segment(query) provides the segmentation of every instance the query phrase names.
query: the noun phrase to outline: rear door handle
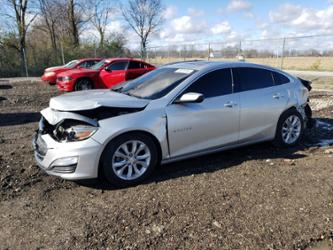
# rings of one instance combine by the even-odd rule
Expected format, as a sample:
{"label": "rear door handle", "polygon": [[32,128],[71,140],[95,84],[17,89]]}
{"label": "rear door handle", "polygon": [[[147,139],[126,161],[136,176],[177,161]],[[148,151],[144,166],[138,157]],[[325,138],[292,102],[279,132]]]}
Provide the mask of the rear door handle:
{"label": "rear door handle", "polygon": [[273,95],[274,100],[275,99],[279,99],[285,97],[279,93],[277,93]]}
{"label": "rear door handle", "polygon": [[237,105],[231,101],[229,101],[225,103],[224,106],[224,107],[228,108],[232,108]]}

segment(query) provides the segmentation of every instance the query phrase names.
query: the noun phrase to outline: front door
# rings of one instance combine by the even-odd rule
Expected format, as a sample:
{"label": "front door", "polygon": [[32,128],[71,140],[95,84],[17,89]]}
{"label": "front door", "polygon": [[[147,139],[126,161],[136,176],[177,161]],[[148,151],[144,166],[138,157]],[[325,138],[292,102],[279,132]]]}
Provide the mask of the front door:
{"label": "front door", "polygon": [[205,98],[202,103],[170,104],[166,109],[168,129],[168,135],[170,150],[170,156],[174,157],[222,146],[237,143],[239,131],[239,94],[232,93],[232,86],[231,73],[230,69],[221,69],[209,73],[196,80],[184,93],[192,92],[204,94]]}
{"label": "front door", "polygon": [[111,88],[116,85],[120,83],[125,81],[126,72],[128,64],[128,61],[115,61],[117,62],[113,62],[109,65],[103,69],[101,71],[99,76],[102,83],[106,88]]}

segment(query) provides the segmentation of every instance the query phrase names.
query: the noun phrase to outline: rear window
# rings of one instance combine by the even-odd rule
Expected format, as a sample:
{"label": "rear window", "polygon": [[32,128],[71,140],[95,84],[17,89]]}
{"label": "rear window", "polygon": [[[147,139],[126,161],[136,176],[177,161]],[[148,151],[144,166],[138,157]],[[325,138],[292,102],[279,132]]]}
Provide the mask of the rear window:
{"label": "rear window", "polygon": [[243,67],[239,68],[233,68],[233,72],[235,87],[235,91],[246,91],[264,88],[270,87],[274,86],[274,82],[272,72],[268,70],[257,68],[250,68]]}
{"label": "rear window", "polygon": [[275,85],[280,85],[285,84],[290,82],[290,80],[285,76],[281,74],[276,72],[272,72],[274,79]]}

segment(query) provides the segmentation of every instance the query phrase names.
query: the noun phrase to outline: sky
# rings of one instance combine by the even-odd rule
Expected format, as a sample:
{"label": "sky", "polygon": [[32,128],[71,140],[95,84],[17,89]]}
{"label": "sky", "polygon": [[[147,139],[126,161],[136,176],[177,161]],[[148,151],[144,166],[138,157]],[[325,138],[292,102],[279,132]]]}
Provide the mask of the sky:
{"label": "sky", "polygon": [[[173,44],[223,41],[231,44],[246,39],[250,39],[279,38],[287,36],[298,36],[318,34],[333,34],[333,0],[223,0],[162,0],[165,7],[163,15],[165,19],[164,25],[150,38],[150,46]],[[121,23],[115,19],[110,25],[111,30],[119,31],[123,30]],[[135,35],[129,34],[128,39],[130,44],[136,40]]]}
{"label": "sky", "polygon": [[[164,24],[150,37],[149,46],[160,46],[188,44],[210,43],[218,42],[222,43],[226,46],[236,46],[241,40],[246,47],[249,40],[278,38],[321,34],[332,34],[332,37],[301,40],[291,43],[289,40],[288,45],[293,47],[314,48],[318,47],[333,49],[333,0],[198,0],[162,0],[165,9],[162,14],[164,18]],[[127,46],[130,48],[137,48],[139,44],[139,40],[137,36],[134,32],[127,28],[118,11],[115,11],[107,28],[107,35],[116,32],[123,34],[127,40]],[[82,34],[84,40],[92,40],[97,42],[99,38],[96,30],[92,28],[86,30]],[[276,47],[281,45],[281,39],[278,41],[267,41],[262,43],[257,42],[254,47]],[[128,0],[113,0],[111,4],[121,3],[126,4]]]}

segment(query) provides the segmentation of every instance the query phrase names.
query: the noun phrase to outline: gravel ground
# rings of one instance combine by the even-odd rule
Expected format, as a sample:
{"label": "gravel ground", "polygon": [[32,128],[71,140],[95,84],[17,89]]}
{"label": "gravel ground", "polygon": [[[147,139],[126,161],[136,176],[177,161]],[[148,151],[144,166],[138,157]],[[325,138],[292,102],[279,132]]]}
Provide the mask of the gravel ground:
{"label": "gravel ground", "polygon": [[1,82],[0,83],[0,156],[0,249],[216,249],[333,249],[333,148],[330,144],[333,139],[333,116],[332,93],[312,91],[312,96],[316,125],[309,131],[303,143],[298,148],[278,150],[268,143],[241,148],[160,167],[146,183],[135,187],[123,189],[114,189],[105,183],[94,181],[75,183],[48,176],[38,169],[33,159],[31,139],[34,130],[38,127],[39,111],[48,105],[49,98],[57,94],[56,90],[39,82]]}

